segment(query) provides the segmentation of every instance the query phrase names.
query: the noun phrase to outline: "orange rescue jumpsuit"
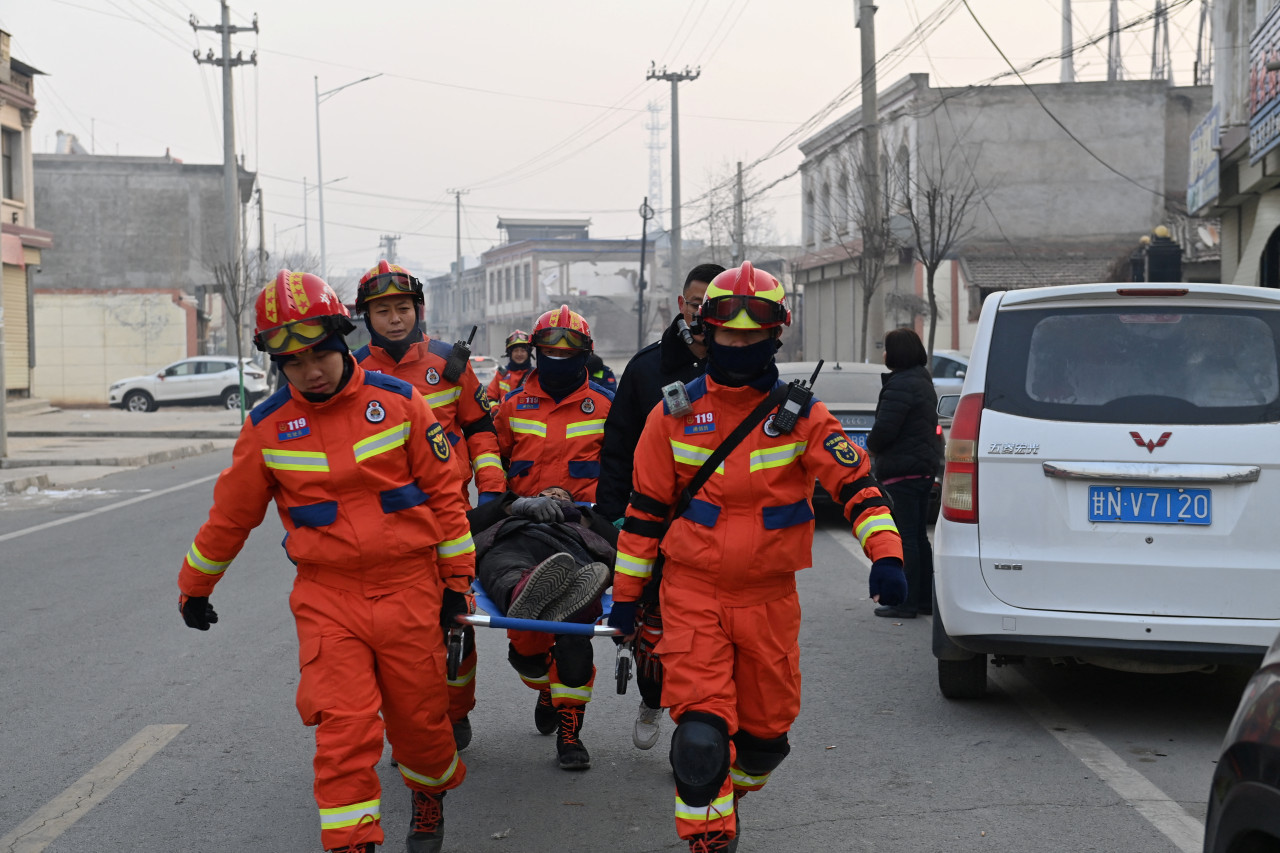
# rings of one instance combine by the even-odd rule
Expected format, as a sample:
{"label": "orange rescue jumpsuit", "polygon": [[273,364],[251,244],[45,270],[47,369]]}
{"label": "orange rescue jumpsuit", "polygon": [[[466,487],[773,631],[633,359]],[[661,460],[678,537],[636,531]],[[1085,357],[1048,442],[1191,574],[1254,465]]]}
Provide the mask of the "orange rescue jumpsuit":
{"label": "orange rescue jumpsuit", "polygon": [[[506,486],[491,416],[489,400],[468,362],[463,374],[455,384],[450,382],[442,375],[452,346],[427,338],[412,345],[398,363],[382,348],[372,344],[361,347],[353,353],[363,368],[397,377],[411,384],[425,399],[449,440],[462,477],[464,493],[474,467],[478,492],[505,492]],[[478,661],[473,627],[464,628],[464,657],[459,666],[456,678],[449,680],[449,718],[455,723],[466,717],[475,706],[475,681]]]}
{"label": "orange rescue jumpsuit", "polygon": [[513,390],[521,386],[528,377],[532,362],[526,362],[527,367],[523,370],[510,370],[500,366],[487,387],[487,394],[490,400],[498,404]]}
{"label": "orange rescue jumpsuit", "polygon": [[[589,381],[557,403],[539,384],[536,368],[520,386],[512,390],[496,408],[494,419],[501,454],[507,465],[509,489],[520,496],[537,496],[545,487],[558,486],[568,490],[576,502],[594,502],[604,428],[613,394]],[[552,649],[557,636],[546,632],[508,630],[512,649],[523,658],[544,657],[547,663],[546,675],[536,677],[519,670],[522,681],[535,690],[549,689],[554,707],[585,706],[591,699],[596,669],[592,666],[590,680],[584,685],[563,684]]]}
{"label": "orange rescue jumpsuit", "polygon": [[791,433],[778,434],[769,415],[728,456],[660,542],[651,535],[712,451],[761,401],[766,393],[749,387],[726,387],[705,375],[687,384],[693,412],[671,416],[664,401],[651,410],[635,454],[634,491],[626,516],[637,521],[620,533],[613,591],[615,601],[638,601],[660,550],[664,557],[660,595],[665,631],[657,647],[665,672],[662,701],[677,722],[688,711],[711,713],[725,720],[731,740],[729,774],[708,808],[693,808],[676,797],[676,825],[681,838],[718,831],[734,835],[734,794],[763,788],[769,773],[748,774],[737,763],[738,740],[779,743],[785,755],[785,736],[799,712],[801,693],[798,636],[801,615],[794,573],[811,564],[814,518],[811,502],[815,477],[840,502],[865,553],[872,559],[902,556],[901,541],[865,455],[851,444],[825,405],[814,398]]}
{"label": "orange rescue jumpsuit", "polygon": [[465,593],[474,574],[474,553],[459,482],[447,439],[422,398],[406,382],[354,367],[347,385],[325,403],[312,404],[287,385],[254,408],[236,443],[232,463],[218,479],[208,520],[200,529],[180,570],[179,587],[185,596],[208,596],[273,499],[286,532],[285,549],[298,571],[290,601],[298,630],[301,674],[296,705],[305,725],[315,726],[314,793],[320,811],[322,844],[326,849],[370,841],[381,843],[379,779],[375,767],[382,753],[385,733],[406,786],[433,793],[455,788],[466,777],[447,715],[445,651],[438,619],[444,586]]}

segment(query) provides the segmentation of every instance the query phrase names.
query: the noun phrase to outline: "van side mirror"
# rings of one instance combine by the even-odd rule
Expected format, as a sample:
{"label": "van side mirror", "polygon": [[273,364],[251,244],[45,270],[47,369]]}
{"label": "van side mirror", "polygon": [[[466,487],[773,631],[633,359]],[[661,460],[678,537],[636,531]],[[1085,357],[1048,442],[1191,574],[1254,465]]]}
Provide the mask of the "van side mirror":
{"label": "van side mirror", "polygon": [[954,417],[960,399],[960,395],[945,395],[939,398],[936,411],[940,417],[949,419]]}

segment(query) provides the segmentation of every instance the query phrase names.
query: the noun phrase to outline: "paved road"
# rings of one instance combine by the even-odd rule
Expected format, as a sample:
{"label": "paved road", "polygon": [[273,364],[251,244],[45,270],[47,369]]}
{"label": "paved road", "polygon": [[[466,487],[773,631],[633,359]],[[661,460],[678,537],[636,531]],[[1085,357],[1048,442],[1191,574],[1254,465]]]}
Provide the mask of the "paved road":
{"label": "paved road", "polygon": [[[95,480],[96,493],[51,500],[9,501],[0,510],[0,845],[0,851],[144,850],[149,851],[318,851],[317,819],[310,793],[311,734],[293,711],[297,644],[286,600],[293,573],[278,548],[282,532],[273,516],[254,534],[213,597],[223,620],[206,634],[186,629],[176,611],[177,564],[208,509],[213,477],[230,457],[222,452]],[[850,554],[851,537],[837,523],[823,522],[815,544],[815,568],[802,572],[804,708],[792,734],[793,751],[766,791],[744,801],[742,853],[753,851],[1189,851],[1204,808],[1215,752],[1244,682],[1241,672],[1142,677],[1091,669],[1020,668],[997,672],[989,699],[955,704],[937,694],[927,618],[898,623],[874,617],[865,595],[865,563]],[[553,738],[537,736],[531,722],[533,697],[506,664],[503,632],[480,631],[481,668],[467,783],[447,799],[448,851],[456,853],[676,852],[668,764],[669,720],[658,747],[643,753],[629,744],[636,691],[619,698],[612,687],[613,646],[597,640],[598,689],[584,732],[594,768],[576,775],[555,768]],[[408,820],[408,800],[393,767],[383,764],[384,820],[396,851]]]}

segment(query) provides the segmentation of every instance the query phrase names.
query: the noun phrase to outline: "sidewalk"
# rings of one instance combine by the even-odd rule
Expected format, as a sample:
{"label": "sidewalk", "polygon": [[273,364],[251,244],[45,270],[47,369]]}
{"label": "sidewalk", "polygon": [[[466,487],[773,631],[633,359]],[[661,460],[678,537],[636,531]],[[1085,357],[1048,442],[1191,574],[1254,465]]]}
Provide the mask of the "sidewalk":
{"label": "sidewalk", "polygon": [[0,460],[0,494],[69,486],[120,471],[212,452],[232,446],[241,426],[239,412],[207,407],[167,407],[151,413],[131,413],[116,409],[58,409],[50,407],[11,406],[6,409],[7,456]]}

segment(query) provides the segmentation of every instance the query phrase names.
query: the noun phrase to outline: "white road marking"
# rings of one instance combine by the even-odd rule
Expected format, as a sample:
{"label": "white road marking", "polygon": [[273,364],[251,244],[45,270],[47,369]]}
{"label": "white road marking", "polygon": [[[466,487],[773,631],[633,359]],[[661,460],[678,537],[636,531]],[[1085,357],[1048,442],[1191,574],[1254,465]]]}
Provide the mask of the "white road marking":
{"label": "white road marking", "polygon": [[70,516],[9,533],[0,535],[0,542],[18,538],[27,535],[92,516],[111,511],[144,501],[163,496],[170,493],[199,485],[216,479],[221,474],[213,474],[192,481],[97,508]]}
{"label": "white road marking", "polygon": [[145,728],[11,832],[0,839],[0,849],[8,853],[40,853],[107,796],[182,731],[186,724],[152,725]]}
{"label": "white road marking", "polygon": [[1057,708],[1023,676],[1008,667],[990,667],[988,675],[1040,725],[1174,844],[1182,853],[1202,853],[1205,827],[1143,775],[1128,765],[1122,758]]}

